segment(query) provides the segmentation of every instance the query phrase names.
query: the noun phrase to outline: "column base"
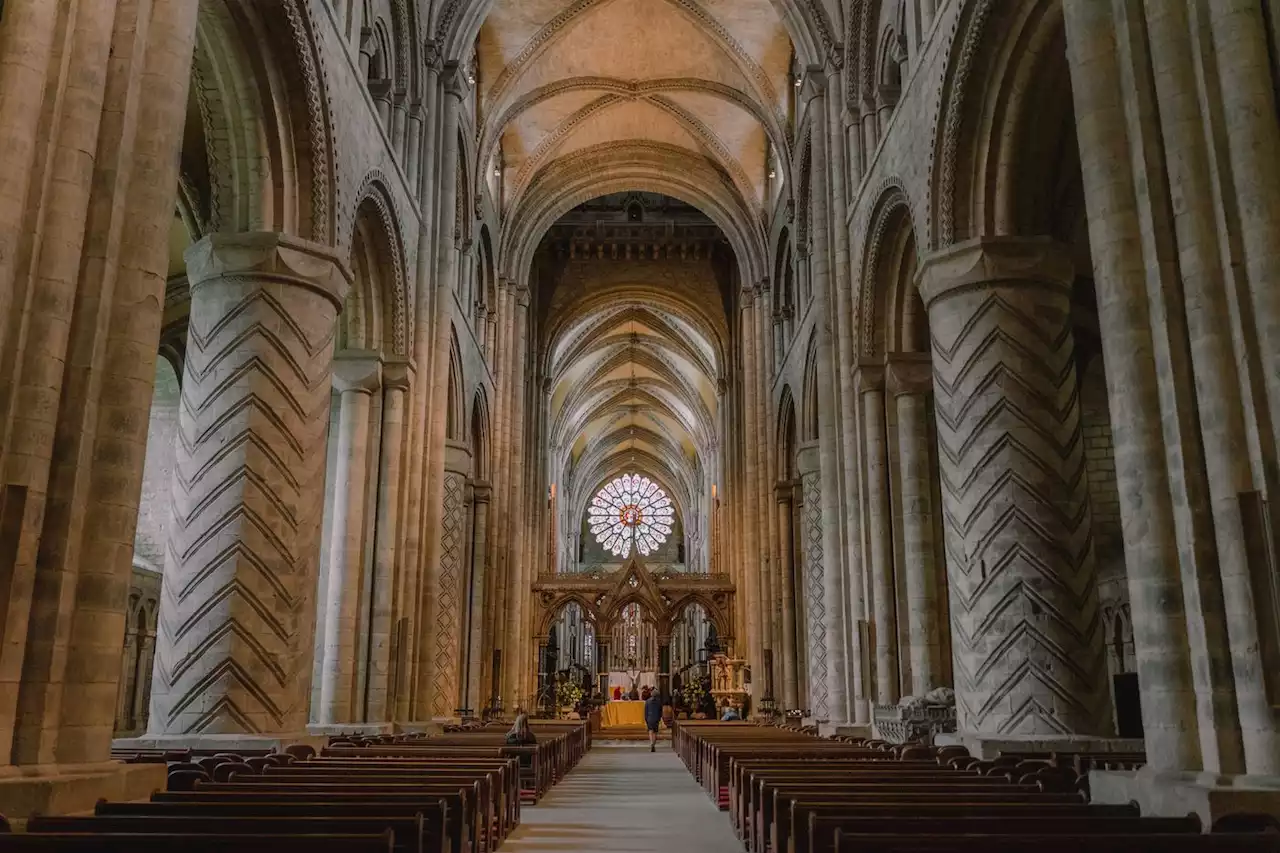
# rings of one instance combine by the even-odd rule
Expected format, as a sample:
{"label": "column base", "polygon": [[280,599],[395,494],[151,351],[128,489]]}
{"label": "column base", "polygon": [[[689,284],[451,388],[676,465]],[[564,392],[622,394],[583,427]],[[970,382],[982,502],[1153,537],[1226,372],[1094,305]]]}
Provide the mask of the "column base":
{"label": "column base", "polygon": [[1089,774],[1091,802],[1109,804],[1136,803],[1144,816],[1163,816],[1178,817],[1193,813],[1199,815],[1206,832],[1217,819],[1226,815],[1244,813],[1267,814],[1280,819],[1280,776],[1237,775],[1229,776],[1198,772],[1156,771],[1149,767],[1131,771],[1094,771]]}
{"label": "column base", "polygon": [[279,751],[290,745],[301,744],[309,745],[318,750],[327,744],[328,736],[302,732],[295,734],[267,735],[251,734],[177,735],[147,735],[113,740],[113,749],[124,750],[134,749],[143,750],[166,749],[172,750],[191,749],[233,753],[244,750],[264,750]]}
{"label": "column base", "polygon": [[1146,751],[1143,739],[1120,738],[1085,735],[998,735],[969,732],[938,733],[933,740],[936,746],[960,745],[966,747],[973,757],[988,760],[998,757],[1001,752],[1093,752],[1140,753]]}
{"label": "column base", "polygon": [[92,812],[97,800],[126,801],[147,799],[153,792],[165,789],[167,771],[166,764],[123,764],[119,762],[104,762],[100,764],[75,766],[55,765],[33,767],[9,766],[0,768],[0,811],[18,830],[33,814],[60,815]]}

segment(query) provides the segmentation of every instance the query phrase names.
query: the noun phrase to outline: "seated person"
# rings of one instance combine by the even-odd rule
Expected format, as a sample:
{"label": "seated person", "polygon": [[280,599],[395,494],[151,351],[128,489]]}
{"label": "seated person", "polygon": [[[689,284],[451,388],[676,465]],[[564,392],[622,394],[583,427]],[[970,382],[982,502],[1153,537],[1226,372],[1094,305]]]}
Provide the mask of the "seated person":
{"label": "seated person", "polygon": [[537,740],[531,728],[526,714],[520,713],[516,718],[512,727],[508,732],[505,739],[507,744],[521,746],[537,744]]}
{"label": "seated person", "polygon": [[612,699],[617,701],[622,699],[622,689],[620,685],[615,685],[612,692]]}
{"label": "seated person", "polygon": [[722,702],[722,713],[720,721],[724,722],[733,721],[740,721],[741,718],[737,711],[728,703],[728,699]]}

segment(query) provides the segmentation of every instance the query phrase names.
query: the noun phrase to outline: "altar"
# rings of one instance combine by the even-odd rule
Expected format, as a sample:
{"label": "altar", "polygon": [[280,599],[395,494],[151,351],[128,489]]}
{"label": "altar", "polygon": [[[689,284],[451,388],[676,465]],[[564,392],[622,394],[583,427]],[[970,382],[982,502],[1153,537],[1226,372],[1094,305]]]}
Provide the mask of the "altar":
{"label": "altar", "polygon": [[635,727],[644,725],[644,711],[645,701],[616,700],[607,702],[602,708],[601,723],[602,727]]}

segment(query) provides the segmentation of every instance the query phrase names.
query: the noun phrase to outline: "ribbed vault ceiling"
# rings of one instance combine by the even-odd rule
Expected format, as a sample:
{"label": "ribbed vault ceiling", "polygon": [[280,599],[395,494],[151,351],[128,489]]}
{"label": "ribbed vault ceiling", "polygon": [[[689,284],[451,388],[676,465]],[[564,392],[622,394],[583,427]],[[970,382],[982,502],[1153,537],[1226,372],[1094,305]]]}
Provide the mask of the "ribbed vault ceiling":
{"label": "ribbed vault ceiling", "polygon": [[496,0],[481,30],[476,51],[482,115],[481,162],[502,162],[502,196],[508,209],[517,207],[549,165],[579,152],[613,146],[621,153],[640,142],[661,146],[693,161],[707,162],[726,176],[750,211],[761,210],[766,186],[768,139],[785,152],[783,127],[792,44],[771,0]]}

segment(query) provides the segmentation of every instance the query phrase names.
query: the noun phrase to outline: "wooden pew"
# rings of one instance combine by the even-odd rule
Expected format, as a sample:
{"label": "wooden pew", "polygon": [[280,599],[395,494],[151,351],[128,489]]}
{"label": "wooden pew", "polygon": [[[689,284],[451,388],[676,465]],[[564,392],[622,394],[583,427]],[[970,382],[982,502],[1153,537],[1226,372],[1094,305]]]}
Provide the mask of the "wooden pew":
{"label": "wooden pew", "polygon": [[453,853],[470,853],[474,850],[490,849],[481,847],[474,794],[465,789],[444,790],[426,785],[398,786],[394,788],[379,786],[290,786],[279,788],[251,784],[215,783],[192,792],[158,792],[152,796],[152,802],[223,803],[242,805],[256,803],[303,803],[315,805],[334,804],[358,805],[366,808],[371,814],[384,805],[418,806],[425,814],[433,804],[443,800],[449,807],[446,817],[449,836],[453,843]]}
{"label": "wooden pew", "polygon": [[307,835],[177,834],[149,833],[128,834],[0,833],[0,853],[176,853],[226,853],[231,850],[237,853],[392,853],[393,836],[389,831],[378,835]]}
{"label": "wooden pew", "polygon": [[1280,853],[1280,833],[1243,834],[1125,834],[1117,835],[1061,834],[1010,835],[976,834],[963,836],[943,835],[885,835],[848,833],[838,829],[833,850],[837,853],[1079,853],[1082,849],[1094,853]]}
{"label": "wooden pew", "polygon": [[[449,832],[449,807],[443,799],[429,805],[418,802],[401,804],[393,803],[352,803],[341,801],[309,802],[220,802],[205,800],[192,801],[100,802],[95,808],[95,816],[107,820],[121,819],[168,820],[194,819],[220,824],[227,821],[239,822],[247,820],[299,821],[356,819],[373,823],[386,822],[385,828],[394,830],[397,848],[403,843],[402,834],[397,822],[408,820],[420,826],[421,849],[447,852],[459,849]],[[78,820],[90,820],[94,818],[74,818]]]}
{"label": "wooden pew", "polygon": [[421,812],[403,816],[313,814],[305,816],[254,816],[239,814],[235,816],[182,816],[142,815],[34,817],[27,823],[26,832],[73,834],[146,834],[193,835],[197,834],[265,836],[276,835],[357,835],[375,836],[387,831],[393,833],[393,850],[397,853],[448,853],[448,847],[442,847],[443,827],[437,824],[437,833],[428,839],[426,832],[427,825]]}

